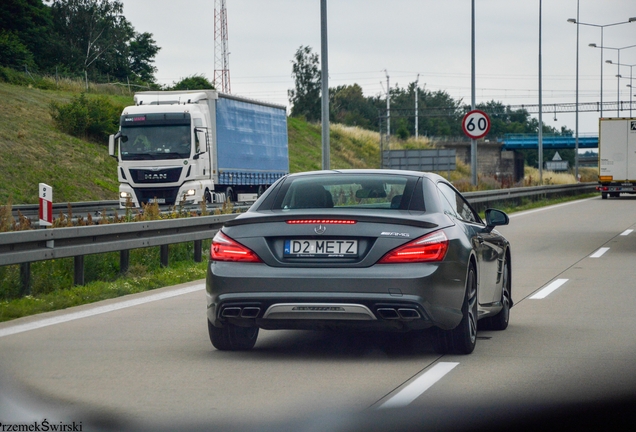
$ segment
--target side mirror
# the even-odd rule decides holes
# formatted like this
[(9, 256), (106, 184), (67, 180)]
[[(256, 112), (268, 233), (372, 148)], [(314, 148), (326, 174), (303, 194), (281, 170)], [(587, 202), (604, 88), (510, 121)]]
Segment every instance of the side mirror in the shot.
[(115, 136), (111, 134), (109, 137), (108, 147), (109, 155), (112, 157), (116, 157), (115, 154)]
[(508, 215), (504, 212), (496, 209), (487, 209), (485, 212), (486, 223), (488, 232), (492, 231), (495, 226), (509, 225), (509, 219)]

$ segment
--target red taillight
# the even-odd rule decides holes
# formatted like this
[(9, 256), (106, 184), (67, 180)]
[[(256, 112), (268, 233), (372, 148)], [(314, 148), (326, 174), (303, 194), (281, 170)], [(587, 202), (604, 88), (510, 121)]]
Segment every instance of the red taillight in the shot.
[(449, 240), (443, 231), (437, 231), (417, 239), (393, 250), (388, 253), (377, 262), (381, 264), (404, 263), (426, 262), (439, 261), (443, 260), (448, 249)]
[(230, 238), (220, 231), (219, 230), (213, 239), (210, 251), (211, 260), (218, 261), (251, 262), (263, 262), (253, 251)]
[(326, 224), (324, 225), (331, 224), (342, 224), (349, 225), (356, 224), (355, 220), (330, 219), (329, 219), (300, 219), (296, 220), (287, 220), (286, 223), (289, 224)]

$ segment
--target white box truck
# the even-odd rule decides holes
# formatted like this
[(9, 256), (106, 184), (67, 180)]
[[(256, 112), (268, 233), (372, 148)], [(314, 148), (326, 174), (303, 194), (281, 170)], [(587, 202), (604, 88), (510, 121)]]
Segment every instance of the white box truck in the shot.
[(610, 197), (617, 197), (622, 193), (636, 193), (636, 118), (600, 118), (599, 123), (599, 184), (597, 188), (601, 193), (603, 199)]
[(135, 105), (125, 108), (120, 118), (120, 131), (109, 138), (109, 154), (118, 159), (119, 199), (122, 209), (129, 199), (136, 208), (143, 203), (157, 202), (162, 205), (195, 205), (204, 200), (208, 202), (241, 201), (253, 201), (264, 189), (289, 172), (286, 107), (228, 95), (212, 90), (195, 90), (191, 91), (151, 91), (135, 93)]

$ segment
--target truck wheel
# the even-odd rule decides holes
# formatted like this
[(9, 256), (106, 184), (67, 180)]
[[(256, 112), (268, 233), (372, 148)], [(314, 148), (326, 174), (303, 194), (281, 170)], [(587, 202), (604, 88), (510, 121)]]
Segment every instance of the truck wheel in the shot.
[(212, 203), (212, 196), (209, 190), (207, 189), (206, 188), (204, 195), (205, 202), (209, 204)]
[(263, 194), (266, 189), (265, 186), (261, 185), (259, 185), (257, 195), (259, 197)]
[(606, 192), (602, 192), (601, 197), (602, 199), (606, 199), (608, 198), (608, 194)]
[(231, 202), (235, 202), (236, 198), (236, 197), (232, 188), (231, 187), (227, 187), (225, 192), (226, 200), (228, 200)]

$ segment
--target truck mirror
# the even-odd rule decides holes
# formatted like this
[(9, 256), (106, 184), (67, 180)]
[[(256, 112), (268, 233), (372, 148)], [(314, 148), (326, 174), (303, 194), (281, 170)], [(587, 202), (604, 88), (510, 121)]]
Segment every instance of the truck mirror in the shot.
[(115, 139), (113, 134), (109, 135), (109, 140), (108, 144), (109, 154), (110, 156), (114, 157), (115, 149)]

